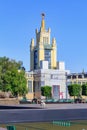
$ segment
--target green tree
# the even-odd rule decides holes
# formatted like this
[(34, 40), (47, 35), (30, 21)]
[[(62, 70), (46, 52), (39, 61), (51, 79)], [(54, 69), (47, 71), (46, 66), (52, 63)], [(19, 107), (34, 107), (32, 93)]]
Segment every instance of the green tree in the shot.
[(50, 86), (42, 86), (41, 88), (41, 92), (42, 96), (51, 97), (51, 91), (52, 87)]
[(75, 96), (80, 97), (81, 97), (82, 93), (81, 95), (82, 89), (82, 88), (80, 84), (72, 84), (68, 86), (68, 89), (70, 96), (74, 96), (74, 100), (75, 98)]
[(82, 87), (82, 95), (83, 95), (87, 96), (87, 84), (83, 84)]
[(4, 91), (5, 92), (11, 91), (14, 96), (23, 95), (25, 95), (27, 92), (27, 88), (26, 86), (27, 82), (25, 76), (25, 70), (23, 66), (23, 63), (19, 61), (19, 62), (14, 61), (16, 60), (10, 60), (9, 58), (5, 57), (0, 57), (0, 90)]

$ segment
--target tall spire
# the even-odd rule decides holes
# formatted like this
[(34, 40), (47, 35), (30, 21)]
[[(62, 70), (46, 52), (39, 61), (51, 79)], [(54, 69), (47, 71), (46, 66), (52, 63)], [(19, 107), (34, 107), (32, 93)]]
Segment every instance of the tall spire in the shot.
[(44, 21), (45, 14), (43, 13), (41, 14), (42, 16), (41, 26), (41, 30), (45, 30), (45, 19)]

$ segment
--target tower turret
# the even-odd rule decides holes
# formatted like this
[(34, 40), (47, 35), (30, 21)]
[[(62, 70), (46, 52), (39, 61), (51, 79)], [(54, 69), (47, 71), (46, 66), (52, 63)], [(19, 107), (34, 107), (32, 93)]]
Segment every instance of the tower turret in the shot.
[(56, 47), (56, 39), (54, 37), (52, 40), (52, 46), (55, 47)]
[(37, 28), (36, 31), (36, 44), (34, 44), (34, 39), (31, 40), (31, 46), (30, 44), (31, 50), (30, 48), (31, 52), (30, 51), (31, 55), (31, 70), (38, 69), (40, 69), (40, 65), (41, 61), (48, 61), (48, 67), (49, 69), (54, 68), (56, 68), (56, 41), (54, 37), (52, 40), (52, 45), (50, 42), (50, 34), (51, 30), (49, 27), (47, 31), (46, 29), (45, 24), (45, 19), (44, 21), (45, 15), (43, 12), (41, 16), (42, 16), (40, 31), (39, 29), (39, 32)]
[(44, 13), (40, 14), (42, 15), (41, 27), (41, 31), (45, 31), (45, 19), (44, 21), (45, 14)]
[(52, 47), (51, 56), (52, 54), (51, 62), (52, 68), (56, 68), (57, 66), (56, 57), (57, 59), (56, 51), (57, 47), (56, 46), (56, 39), (54, 37), (52, 40)]
[(31, 39), (30, 50), (30, 70), (33, 70), (34, 69), (33, 65), (34, 67), (34, 39)]
[(33, 47), (34, 47), (34, 39), (32, 37), (30, 46)]

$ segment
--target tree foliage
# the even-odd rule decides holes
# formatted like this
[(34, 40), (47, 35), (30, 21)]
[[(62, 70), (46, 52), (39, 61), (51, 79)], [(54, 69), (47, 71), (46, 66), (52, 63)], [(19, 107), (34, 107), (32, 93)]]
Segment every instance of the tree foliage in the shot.
[(41, 92), (42, 96), (51, 97), (51, 86), (42, 86), (41, 88)]
[(70, 96), (74, 96), (75, 98), (75, 96), (80, 97), (81, 96), (82, 88), (80, 84), (72, 84), (68, 86), (68, 89)]
[(82, 87), (82, 95), (83, 95), (87, 96), (87, 84), (83, 84)]
[(5, 92), (11, 91), (14, 96), (23, 95), (27, 93), (27, 89), (26, 84), (27, 82), (25, 76), (25, 70), (23, 66), (23, 63), (21, 61), (17, 62), (14, 60), (10, 60), (9, 58), (5, 57), (0, 57), (0, 90), (4, 91)]

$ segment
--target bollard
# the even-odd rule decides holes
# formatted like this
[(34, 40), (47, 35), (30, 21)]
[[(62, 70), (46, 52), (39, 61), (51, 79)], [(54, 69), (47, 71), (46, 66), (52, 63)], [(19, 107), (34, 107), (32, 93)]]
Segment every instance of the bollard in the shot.
[(16, 130), (16, 127), (14, 126), (7, 126), (7, 130)]
[(72, 123), (68, 122), (68, 126), (71, 126), (71, 124)]
[(66, 122), (64, 122), (64, 126), (66, 126)]
[(63, 126), (63, 121), (60, 121), (60, 126)]
[(61, 126), (71, 126), (71, 122), (67, 121), (53, 121), (53, 124)]

